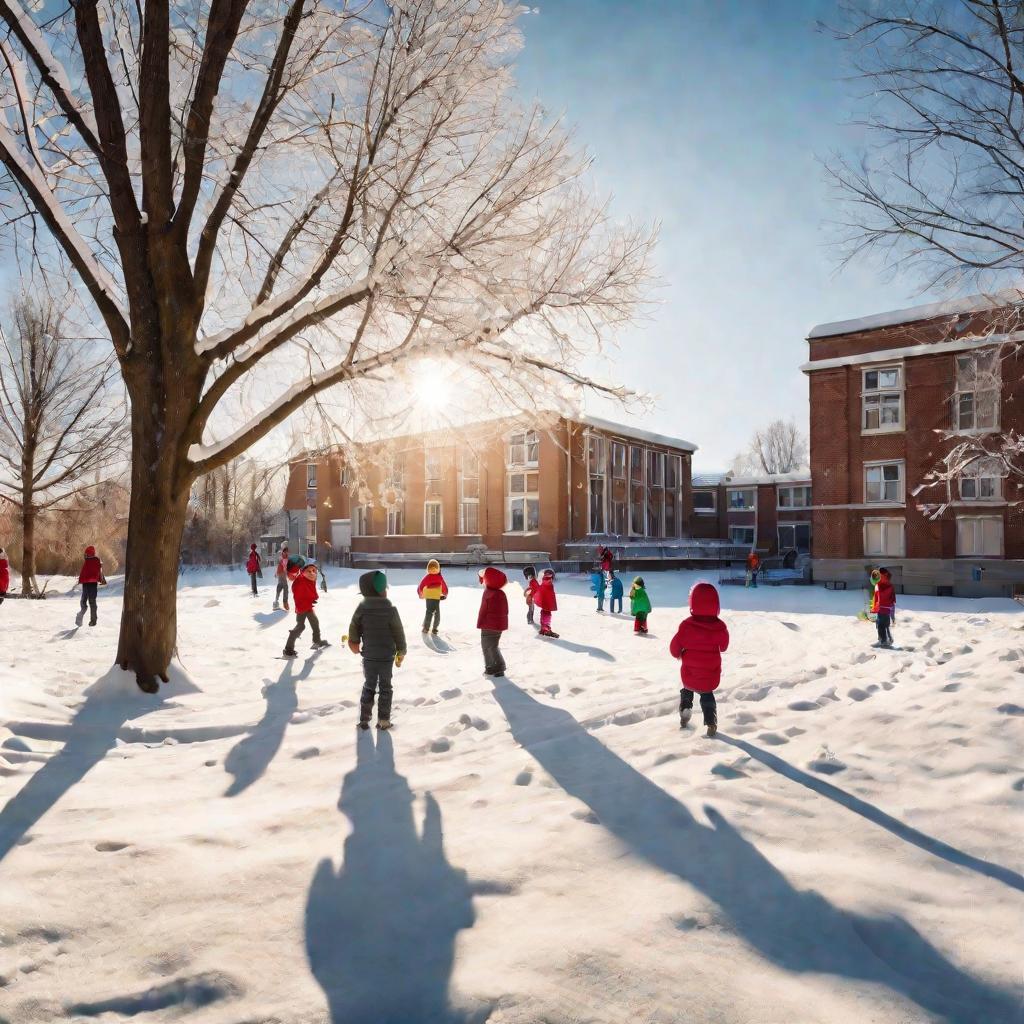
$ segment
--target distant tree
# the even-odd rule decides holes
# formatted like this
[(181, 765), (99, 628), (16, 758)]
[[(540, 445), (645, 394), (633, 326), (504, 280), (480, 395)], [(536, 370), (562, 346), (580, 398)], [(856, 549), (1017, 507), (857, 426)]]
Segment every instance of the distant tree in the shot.
[(38, 298), (22, 295), (12, 306), (7, 331), (0, 325), (0, 492), (16, 509), (21, 520), (22, 546), (21, 561), (22, 595), (31, 596), (40, 593), (36, 579), (36, 519), (41, 513), (73, 507), (82, 494), (102, 482), (104, 472), (124, 460), (127, 416), (117, 381), (116, 363), (111, 356), (94, 356), (84, 344), (65, 336), (68, 318), (56, 302), (45, 296)]
[(806, 436), (794, 422), (777, 419), (755, 432), (747, 448), (734, 459), (732, 470), (735, 475), (779, 474), (792, 472), (807, 464), (808, 448)]

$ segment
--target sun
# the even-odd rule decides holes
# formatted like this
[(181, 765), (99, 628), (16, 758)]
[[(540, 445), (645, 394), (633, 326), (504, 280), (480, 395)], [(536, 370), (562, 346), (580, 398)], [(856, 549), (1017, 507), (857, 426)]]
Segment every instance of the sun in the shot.
[(423, 408), (437, 408), (447, 405), (452, 393), (452, 367), (434, 359), (424, 359), (411, 368), (413, 393), (417, 404)]

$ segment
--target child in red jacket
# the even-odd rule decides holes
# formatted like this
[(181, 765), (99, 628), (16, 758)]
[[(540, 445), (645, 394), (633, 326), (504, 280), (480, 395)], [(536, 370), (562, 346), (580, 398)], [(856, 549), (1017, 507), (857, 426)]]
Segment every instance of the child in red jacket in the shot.
[(717, 709), (714, 691), (719, 686), (721, 674), (721, 655), (729, 646), (729, 633), (725, 624), (719, 617), (720, 605), (718, 592), (712, 584), (701, 581), (692, 588), (689, 599), (690, 617), (682, 621), (670, 644), (670, 651), (673, 657), (681, 660), (680, 728), (686, 727), (692, 715), (694, 692), (700, 693), (700, 702), (708, 737), (715, 737), (717, 730)]
[(318, 618), (314, 610), (314, 606), (318, 599), (317, 582), (317, 567), (315, 562), (305, 562), (300, 571), (295, 577), (292, 586), (293, 599), (296, 615), (296, 624), (289, 633), (283, 655), (286, 658), (296, 657), (295, 642), (304, 631), (307, 620), (311, 626), (313, 633), (312, 649), (316, 651), (331, 645), (321, 637)]
[(480, 582), (485, 586), (478, 616), (477, 627), (481, 632), (481, 643), (485, 664), (484, 675), (502, 677), (506, 671), (506, 664), (500, 650), (501, 634), (508, 629), (508, 602), (502, 588), (507, 584), (507, 576), (496, 567), (488, 567), (479, 573)]
[(9, 563), (6, 552), (1, 546), (0, 549), (0, 603), (1, 605), (9, 589), (10, 580)]
[(437, 636), (440, 622), (440, 602), (446, 599), (448, 594), (448, 588), (442, 574), (439, 562), (435, 559), (430, 559), (427, 564), (427, 573), (421, 581), (417, 589), (417, 595), (425, 601), (426, 609), (422, 629), (423, 635), (429, 632)]
[(895, 590), (891, 580), (891, 573), (886, 567), (880, 567), (878, 573), (879, 577), (874, 589), (871, 604), (871, 610), (876, 616), (876, 625), (878, 640), (873, 646), (887, 649), (893, 647), (893, 641), (890, 622), (894, 621), (896, 601)]
[(81, 626), (88, 606), (90, 613), (90, 619), (89, 623), (91, 627), (97, 625), (97, 599), (98, 585), (106, 583), (102, 570), (102, 564), (96, 553), (95, 547), (91, 545), (85, 548), (83, 564), (79, 576), (78, 581), (82, 588), (80, 610), (76, 618), (76, 625)]
[(534, 598), (536, 606), (541, 609), (539, 635), (551, 638), (558, 638), (559, 634), (553, 632), (551, 628), (552, 613), (557, 610), (557, 600), (554, 585), (554, 571), (549, 568), (543, 571), (541, 581)]
[(527, 624), (534, 625), (534, 618), (536, 594), (540, 585), (537, 579), (536, 570), (532, 565), (523, 567), (523, 574), (526, 581), (526, 585), (524, 589), (524, 595), (527, 606)]
[(255, 543), (250, 546), (250, 550), (246, 564), (246, 570), (249, 575), (251, 583), (251, 590), (252, 596), (258, 596), (257, 577), (262, 575), (261, 568), (262, 562)]

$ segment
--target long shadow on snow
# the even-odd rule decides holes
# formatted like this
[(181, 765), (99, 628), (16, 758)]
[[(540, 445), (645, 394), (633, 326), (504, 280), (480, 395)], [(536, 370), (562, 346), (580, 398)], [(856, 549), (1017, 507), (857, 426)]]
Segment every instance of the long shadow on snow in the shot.
[(1019, 891), (1024, 891), (1024, 876), (1010, 869), (964, 852), (916, 829), (893, 817), (871, 804), (834, 785), (805, 772), (781, 758), (746, 741), (720, 733), (717, 738), (736, 747), (780, 774), (843, 806), (885, 829), (899, 838), (951, 863), (971, 870), (1000, 882)]
[(286, 619), (290, 613), (286, 608), (268, 612), (258, 612), (253, 614), (253, 620), (263, 629), (270, 627), (279, 623)]
[(308, 894), (305, 923), (306, 948), (311, 970), (327, 997), (332, 1024), (409, 1024), (420, 1021), (435, 1024), (468, 1024), (485, 1020), (490, 1011), (469, 1015), (451, 1009), (448, 993), (457, 934), (474, 925), (473, 891), (464, 872), (449, 865), (444, 854), (440, 809), (428, 793), (422, 835), (418, 834), (413, 815), (413, 794), (406, 780), (396, 772), (390, 733), (379, 733), (375, 747), (370, 732), (360, 732), (357, 741), (357, 766), (344, 778), (338, 807), (349, 817), (352, 831), (344, 841), (344, 862), (338, 871), (328, 858), (317, 867)]
[(316, 660), (316, 656), (309, 656), (298, 675), (293, 675), (293, 663), (288, 661), (278, 680), (266, 686), (264, 693), (266, 708), (262, 720), (228, 752), (224, 763), (225, 771), (235, 777), (223, 795), (230, 797), (238, 795), (261, 778), (280, 749), (288, 725), (298, 706), (297, 683), (308, 677)]
[(494, 692), (516, 739), (566, 792), (589, 805), (602, 824), (637, 855), (698, 889), (727, 915), (738, 935), (766, 958), (788, 971), (822, 973), (883, 985), (915, 1002), (924, 1010), (956, 1024), (1018, 1020), (1019, 1000), (1012, 994), (974, 977), (953, 964), (901, 917), (871, 917), (837, 908), (815, 891), (798, 889), (712, 807), (704, 807), (711, 827), (700, 824), (684, 806), (601, 744), (567, 712), (538, 702), (509, 681), (494, 680)]
[(582, 644), (561, 638), (554, 638), (544, 637), (545, 641), (554, 646), (562, 648), (571, 652), (584, 654), (597, 659), (614, 662), (616, 659), (614, 655), (600, 648)]
[(95, 1002), (74, 1004), (67, 1007), (68, 1013), (78, 1016), (103, 1016), (109, 1013), (130, 1017), (166, 1009), (187, 1010), (196, 1010), (218, 1001), (239, 995), (238, 987), (229, 979), (217, 973), (210, 973), (174, 980), (133, 995), (115, 997)]

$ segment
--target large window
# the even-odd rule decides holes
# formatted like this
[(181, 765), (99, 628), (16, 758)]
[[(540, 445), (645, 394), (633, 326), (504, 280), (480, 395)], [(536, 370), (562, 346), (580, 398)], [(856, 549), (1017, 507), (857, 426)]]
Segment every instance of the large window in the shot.
[(680, 536), (682, 527), (681, 518), (681, 506), (682, 460), (681, 456), (667, 455), (665, 459), (665, 495), (664, 534), (666, 538), (676, 538)]
[(864, 556), (869, 557), (903, 557), (905, 553), (905, 540), (904, 521), (900, 519), (870, 519), (864, 521)]
[(314, 462), (310, 462), (306, 464), (307, 489), (316, 489), (317, 485), (317, 464)]
[(717, 510), (717, 505), (716, 492), (713, 490), (695, 490), (693, 492), (693, 500), (694, 512), (698, 514), (714, 514)]
[(309, 512), (307, 515), (306, 530), (306, 558), (316, 558), (317, 526), (317, 517), (315, 512)]
[(727, 500), (729, 509), (739, 511), (751, 511), (756, 510), (756, 488), (730, 488), (727, 492)]
[(665, 453), (647, 450), (647, 483), (648, 487), (647, 502), (647, 528), (646, 535), (655, 538), (663, 537), (663, 520), (665, 501)]
[(957, 383), (954, 410), (954, 417), (957, 431), (982, 432), (999, 429), (999, 401), (1001, 385), (1000, 363), (998, 350), (990, 349), (982, 352), (973, 352), (957, 356)]
[(864, 499), (866, 503), (901, 503), (904, 499), (903, 462), (892, 462), (890, 463), (873, 463), (865, 465)]
[(607, 442), (605, 438), (591, 434), (588, 438), (589, 513), (589, 532), (593, 534), (602, 534), (606, 532), (607, 482), (608, 465), (607, 452)]
[(537, 467), (539, 463), (539, 437), (537, 431), (525, 431), (512, 434), (508, 440), (508, 467)]
[(880, 432), (903, 430), (903, 370), (899, 365), (874, 369), (866, 369), (862, 371), (862, 431), (867, 432)]
[(751, 547), (755, 544), (755, 529), (753, 526), (745, 527), (734, 526), (730, 528), (730, 540), (733, 544)]
[(353, 509), (352, 524), (353, 536), (366, 536), (370, 534), (371, 530), (371, 511), (369, 506), (365, 505), (358, 505)]
[(429, 501), (424, 504), (424, 534), (428, 536), (440, 536), (443, 532), (443, 528), (442, 503), (438, 501)]
[(425, 479), (428, 489), (434, 489), (440, 483), (442, 476), (442, 460), (440, 451), (426, 451), (424, 455), (424, 463)]
[(611, 490), (610, 513), (610, 532), (617, 535), (625, 535), (629, 532), (628, 509), (628, 481), (627, 446), (619, 442), (611, 442)]
[(404, 488), (405, 480), (405, 462), (404, 455), (398, 454), (390, 457), (386, 460), (384, 476), (385, 480), (385, 486), (390, 489), (401, 492)]
[(629, 477), (630, 511), (630, 535), (643, 536), (646, 528), (646, 490), (644, 478), (644, 448), (631, 445), (630, 452)]
[(976, 459), (962, 471), (959, 483), (961, 499), (965, 501), (985, 501), (998, 500), (1002, 494), (1002, 467), (997, 459)]
[(386, 533), (389, 536), (398, 536), (404, 534), (404, 516), (402, 508), (394, 506), (387, 510)]
[(479, 535), (480, 458), (475, 452), (463, 450), (460, 457), (459, 490), (459, 533), (463, 535)]
[(778, 509), (785, 509), (808, 508), (811, 504), (811, 487), (804, 485), (796, 486), (778, 486)]
[(957, 517), (957, 555), (977, 557), (1001, 557), (1003, 553), (1003, 521), (1001, 517)]
[(809, 523), (792, 523), (790, 524), (779, 524), (778, 529), (778, 542), (780, 551), (795, 549), (800, 553), (809, 553), (810, 545), (811, 527)]
[(506, 531), (512, 533), (535, 533), (539, 528), (539, 474), (535, 472), (508, 473), (507, 480), (506, 519)]

